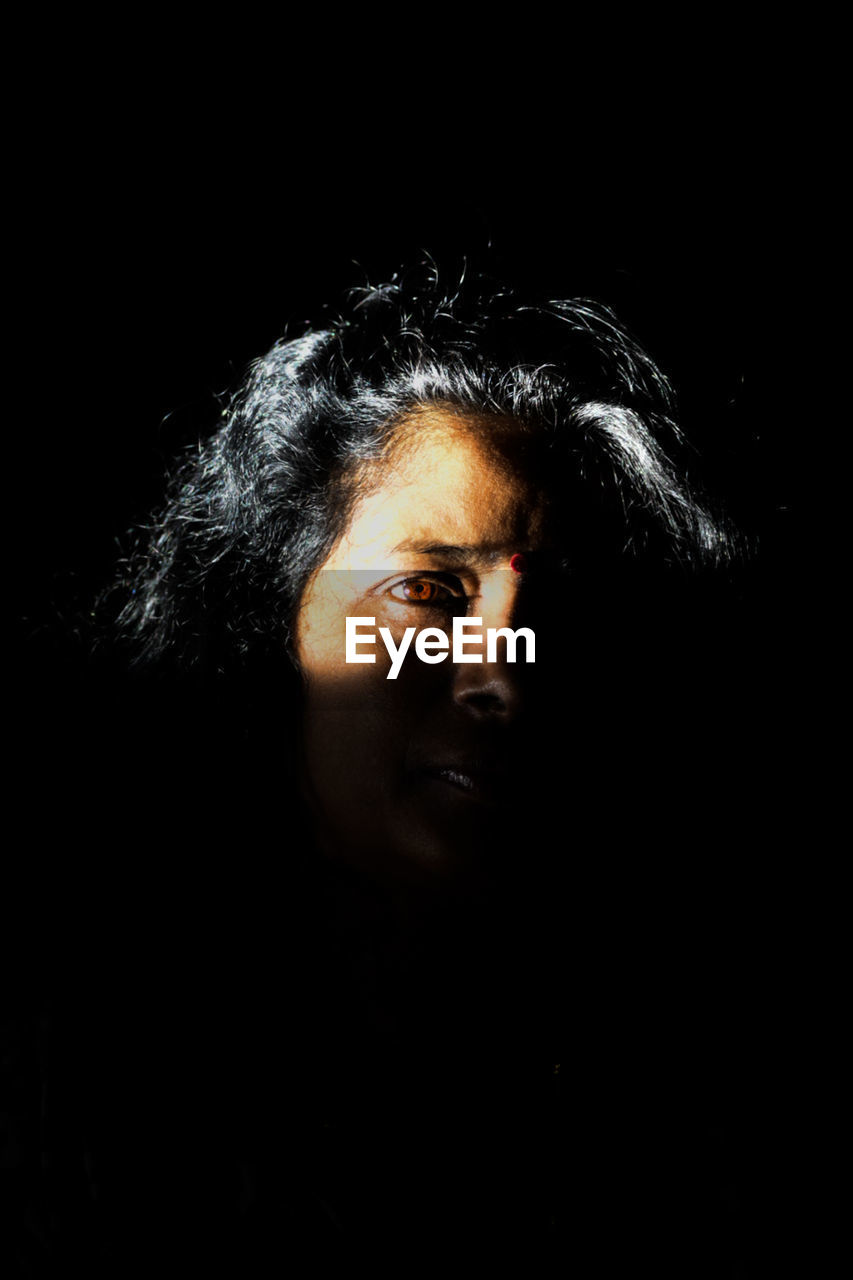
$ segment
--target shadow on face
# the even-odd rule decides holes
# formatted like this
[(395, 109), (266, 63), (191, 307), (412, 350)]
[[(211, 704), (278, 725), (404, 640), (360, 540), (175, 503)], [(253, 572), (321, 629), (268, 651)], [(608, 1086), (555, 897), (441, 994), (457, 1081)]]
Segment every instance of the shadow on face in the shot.
[[(629, 714), (623, 692), (637, 654), (605, 623), (600, 600), (593, 605), (568, 589), (557, 568), (571, 549), (560, 545), (559, 504), (547, 490), (541, 459), (522, 426), (503, 420), (478, 420), (439, 408), (421, 411), (401, 426), (391, 452), (364, 472), (348, 526), (305, 591), (297, 626), (297, 653), (304, 681), (303, 786), (312, 813), (316, 839), (327, 853), (381, 878), (444, 883), (514, 874), (522, 863), (530, 874), (544, 845), (607, 822), (600, 810), (601, 780), (626, 767), (627, 741), (616, 725), (613, 689), (620, 689), (622, 723)], [(469, 642), (467, 652), (484, 660), (462, 662), (439, 650), (439, 632), (452, 637), (454, 620), (481, 618), (483, 631), (528, 628), (535, 633), (535, 661), (528, 662), (526, 643), (519, 638), (514, 661), (503, 637), (489, 655), (485, 645)], [(347, 619), (359, 619), (360, 640), (347, 663)], [(427, 661), (416, 654), (417, 637), (428, 629), (436, 644)], [(614, 639), (622, 653), (622, 675), (605, 670), (615, 662)]]
[[(472, 630), (466, 653), (484, 660), (456, 662), (439, 648), (441, 632), (452, 638), (454, 620), (481, 618), (483, 630), (525, 626), (524, 575), (509, 568), (511, 557), (541, 552), (546, 540), (546, 503), (507, 448), (515, 436), (507, 423), (489, 439), (480, 424), (441, 410), (420, 413), (400, 430), (393, 451), (366, 474), (348, 526), (306, 591), (299, 618), (297, 652), (304, 679), (304, 782), (321, 844), (331, 854), (383, 876), (411, 878), (456, 877), (496, 857), (506, 824), (516, 808), (510, 800), (531, 753), (529, 690), (536, 677), (536, 664), (510, 660), (505, 641), (498, 642), (491, 662)], [(359, 624), (358, 661), (346, 661), (347, 618), (373, 619)], [(428, 628), (436, 646), (416, 652), (418, 636)]]

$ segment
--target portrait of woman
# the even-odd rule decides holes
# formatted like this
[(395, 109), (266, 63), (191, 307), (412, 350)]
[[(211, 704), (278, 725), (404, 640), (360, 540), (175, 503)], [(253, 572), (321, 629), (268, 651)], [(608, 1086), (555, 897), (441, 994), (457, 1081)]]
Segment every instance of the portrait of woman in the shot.
[(764, 1210), (748, 1168), (766, 1132), (753, 1098), (765, 1059), (756, 1049), (754, 931), (757, 875), (746, 855), (763, 793), (751, 762), (771, 704), (753, 661), (765, 638), (755, 602), (757, 522), (746, 447), (736, 425), (714, 440), (707, 409), (694, 433), (674, 379), (606, 298), (551, 290), (538, 272), (487, 270), (422, 253), (372, 279), (344, 280), (310, 303), (312, 318), (260, 335), (204, 419), (157, 438), (156, 458), (122, 455), (139, 499), (75, 635), (75, 668), (53, 708), (54, 830), (86, 831), (83, 856), (51, 863), (55, 919), (48, 928), (45, 1012), (14, 1049), (43, 1084), (42, 1121), (21, 1101), (19, 1150), (40, 1144), (49, 1162), (20, 1192), (19, 1257), (91, 1262), (109, 1275), (218, 1266), (248, 1277), (295, 1263), (320, 1276), (357, 1263), (406, 1277), (422, 1265), (571, 1263), (582, 1275), (721, 1275), (749, 1251)]

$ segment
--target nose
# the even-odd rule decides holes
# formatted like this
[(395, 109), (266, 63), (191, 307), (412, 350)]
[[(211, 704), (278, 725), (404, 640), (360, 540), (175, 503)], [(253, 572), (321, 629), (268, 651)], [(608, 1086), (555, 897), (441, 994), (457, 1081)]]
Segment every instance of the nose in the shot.
[(515, 718), (521, 709), (522, 699), (514, 664), (510, 664), (503, 662), (458, 665), (455, 673), (453, 695), (456, 705), (469, 714), (479, 719), (486, 718), (505, 721)]
[(482, 619), (482, 662), (458, 663), (454, 669), (453, 699), (456, 705), (473, 717), (507, 721), (516, 717), (522, 708), (521, 678), (524, 666), (524, 651), (517, 652), (514, 664), (507, 661), (507, 646), (504, 637), (498, 637), (494, 662), (487, 661), (486, 635), (489, 628), (516, 628), (517, 582), (515, 574), (500, 572), (491, 583), (485, 583), (475, 614)]

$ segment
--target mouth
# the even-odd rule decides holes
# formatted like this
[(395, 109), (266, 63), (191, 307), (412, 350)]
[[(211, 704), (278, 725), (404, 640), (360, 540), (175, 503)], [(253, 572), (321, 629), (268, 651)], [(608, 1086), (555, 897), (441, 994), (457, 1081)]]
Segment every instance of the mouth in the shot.
[(455, 793), (485, 804), (498, 804), (507, 794), (508, 775), (505, 770), (485, 767), (472, 764), (452, 763), (454, 764), (431, 764), (423, 767), (417, 771), (417, 776), (423, 780), (440, 784)]
[(427, 776), (432, 776), (446, 782), (450, 785), (467, 792), (473, 792), (476, 787), (474, 779), (471, 775), (452, 768), (438, 768), (427, 771)]

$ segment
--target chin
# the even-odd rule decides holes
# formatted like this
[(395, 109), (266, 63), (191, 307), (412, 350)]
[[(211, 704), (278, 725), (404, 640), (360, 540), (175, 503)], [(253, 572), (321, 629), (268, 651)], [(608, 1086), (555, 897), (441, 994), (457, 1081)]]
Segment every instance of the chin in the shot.
[(494, 797), (473, 792), (460, 785), (430, 778), (406, 787), (393, 794), (375, 795), (368, 805), (363, 791), (358, 802), (334, 811), (326, 806), (325, 819), (318, 828), (319, 844), (335, 860), (348, 865), (375, 883), (439, 890), (443, 887), (474, 885), (492, 877), (506, 861), (504, 850), (513, 845), (508, 837), (512, 815), (494, 801)]
[(437, 886), (475, 883), (493, 874), (502, 861), (501, 816), (496, 810), (483, 811), (473, 802), (465, 801), (443, 807), (432, 805), (406, 806), (407, 811), (390, 825), (387, 846), (390, 858), (397, 871), (408, 878)]

